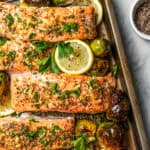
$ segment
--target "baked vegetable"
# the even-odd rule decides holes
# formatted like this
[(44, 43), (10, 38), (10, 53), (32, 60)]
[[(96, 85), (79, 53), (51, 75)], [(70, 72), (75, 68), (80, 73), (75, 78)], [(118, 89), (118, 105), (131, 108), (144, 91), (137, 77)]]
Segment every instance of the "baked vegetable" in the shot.
[(53, 5), (60, 6), (66, 6), (71, 4), (75, 1), (73, 0), (51, 0)]
[(73, 141), (72, 142), (72, 143), (74, 150), (88, 150), (89, 148), (89, 143), (95, 141), (96, 139), (95, 134), (96, 130), (96, 126), (95, 123), (89, 120), (79, 120), (77, 123), (75, 130), (76, 139)]
[(120, 150), (121, 148), (120, 144), (122, 141), (123, 136), (123, 132), (121, 128), (116, 124), (112, 122), (105, 122), (101, 124), (100, 124), (97, 130), (96, 135), (98, 143), (101, 149), (114, 150)]
[(111, 45), (108, 40), (102, 38), (100, 39), (96, 39), (91, 42), (91, 47), (93, 51), (93, 52), (95, 55), (96, 56), (103, 57), (107, 55), (111, 50)]
[(93, 122), (89, 120), (79, 120), (77, 123), (75, 130), (75, 135), (78, 136), (81, 134), (79, 133), (85, 132), (90, 136), (95, 136), (96, 128), (96, 124)]
[(96, 58), (94, 61), (93, 65), (91, 69), (88, 73), (88, 75), (95, 76), (102, 76), (106, 75), (106, 72), (107, 74), (110, 68), (110, 65), (108, 60)]
[(108, 109), (107, 114), (106, 112), (107, 119), (111, 120), (120, 121), (124, 121), (128, 119), (129, 107), (129, 102), (127, 96), (119, 90), (117, 91), (115, 91), (112, 95), (112, 107)]
[(50, 1), (48, 0), (20, 0), (20, 6), (23, 7), (34, 7), (32, 6), (37, 7), (49, 6)]

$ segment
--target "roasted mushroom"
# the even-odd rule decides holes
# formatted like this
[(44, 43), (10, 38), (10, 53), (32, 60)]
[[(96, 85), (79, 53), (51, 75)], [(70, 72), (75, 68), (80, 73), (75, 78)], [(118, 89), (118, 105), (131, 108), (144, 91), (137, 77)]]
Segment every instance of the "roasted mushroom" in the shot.
[(127, 96), (122, 92), (119, 90), (118, 90), (112, 94), (112, 107), (109, 109), (108, 110), (106, 114), (107, 119), (111, 120), (120, 121), (124, 121), (128, 119), (129, 107), (130, 106), (129, 103)]
[(20, 0), (20, 6), (23, 7), (38, 7), (49, 6), (50, 2), (49, 0)]
[(97, 130), (96, 135), (98, 143), (101, 149), (114, 150), (119, 150), (121, 149), (120, 146), (122, 142), (123, 138), (123, 131), (118, 125), (113, 122), (105, 122), (101, 124), (100, 124)]
[(91, 48), (92, 50), (95, 55), (96, 56), (100, 57), (104, 57), (108, 55), (110, 53), (111, 49), (111, 45), (109, 41), (103, 38), (99, 39), (96, 39), (91, 42)]
[(91, 69), (87, 74), (91, 76), (102, 76), (106, 75), (106, 72), (107, 74), (110, 68), (110, 64), (108, 60), (96, 58), (94, 61), (93, 65)]

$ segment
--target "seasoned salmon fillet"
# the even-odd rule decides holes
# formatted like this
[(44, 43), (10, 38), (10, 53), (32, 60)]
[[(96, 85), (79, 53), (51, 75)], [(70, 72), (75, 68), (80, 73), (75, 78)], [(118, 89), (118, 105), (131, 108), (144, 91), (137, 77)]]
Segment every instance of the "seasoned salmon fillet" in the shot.
[[(30, 71), (32, 70), (37, 71), (39, 70), (39, 66), (38, 64), (39, 60), (40, 60), (44, 59), (50, 56), (52, 51), (51, 47), (51, 43), (43, 41), (26, 42), (11, 40), (6, 39), (5, 43), (2, 43), (4, 44), (0, 46), (0, 70), (11, 71), (15, 71), (19, 72)], [(42, 50), (39, 50), (34, 46), (38, 44), (45, 45), (47, 45), (45, 50), (44, 48), (43, 52)]]
[(73, 113), (97, 113), (104, 112), (110, 107), (111, 103), (111, 97), (112, 91), (116, 85), (116, 79), (110, 75), (103, 77), (94, 78), (82, 75), (72, 75), (60, 74), (62, 75), (52, 74), (44, 75), (38, 74), (25, 73), (21, 74), (11, 74), (11, 92), (12, 106), (16, 111), (20, 112), (33, 111), (31, 112), (44, 111), (55, 111)]
[(30, 117), (22, 118), (18, 118), (10, 117), (0, 118), (0, 150), (46, 150), (50, 149), (52, 150), (63, 149), (67, 149), (71, 147), (70, 142), (71, 142), (73, 138), (74, 122), (74, 118), (72, 117), (58, 118), (57, 117), (53, 118), (38, 118), (31, 116)]
[(20, 8), (19, 6), (3, 2), (0, 2), (0, 36), (4, 36), (10, 39), (21, 39), (25, 41), (34, 40), (42, 40), (46, 41), (55, 42), (62, 41), (70, 39), (91, 39), (95, 38), (96, 34), (95, 12), (93, 7), (91, 6), (84, 6), (64, 7), (66, 8), (60, 7), (52, 7), (30, 8)]

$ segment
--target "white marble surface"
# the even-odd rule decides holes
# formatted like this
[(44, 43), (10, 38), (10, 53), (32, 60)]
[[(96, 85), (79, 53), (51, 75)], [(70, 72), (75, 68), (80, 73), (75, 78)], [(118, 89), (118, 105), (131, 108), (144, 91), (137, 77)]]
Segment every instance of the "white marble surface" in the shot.
[(131, 7), (135, 0), (112, 0), (113, 2), (118, 21), (119, 26), (124, 42), (126, 53), (132, 73), (134, 78), (135, 86), (137, 93), (139, 97), (139, 102), (143, 116), (143, 118), (146, 129), (147, 135), (148, 133), (149, 140), (150, 142), (150, 41), (146, 41), (140, 38), (133, 30), (130, 23), (129, 19), (129, 15)]

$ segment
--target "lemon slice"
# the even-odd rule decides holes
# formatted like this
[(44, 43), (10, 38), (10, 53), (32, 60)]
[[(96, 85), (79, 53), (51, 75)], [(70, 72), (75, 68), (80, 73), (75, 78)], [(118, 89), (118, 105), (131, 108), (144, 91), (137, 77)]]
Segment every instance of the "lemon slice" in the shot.
[(6, 116), (11, 114), (15, 111), (11, 108), (11, 102), (10, 98), (6, 97), (8, 96), (3, 96), (0, 100), (0, 117)]
[(72, 53), (66, 57), (62, 57), (62, 59), (59, 55), (59, 50), (57, 46), (56, 50), (55, 55), (55, 60), (57, 65), (62, 72), (69, 74), (82, 74), (88, 71), (91, 67), (93, 63), (93, 54), (89, 46), (84, 42), (80, 40), (70, 40), (65, 42), (66, 43), (70, 43), (70, 45), (73, 49), (73, 53)]
[(94, 6), (97, 16), (96, 24), (98, 24), (96, 25), (100, 24), (101, 20), (102, 22), (103, 14), (103, 8), (101, 3), (100, 0), (92, 0), (92, 5)]

